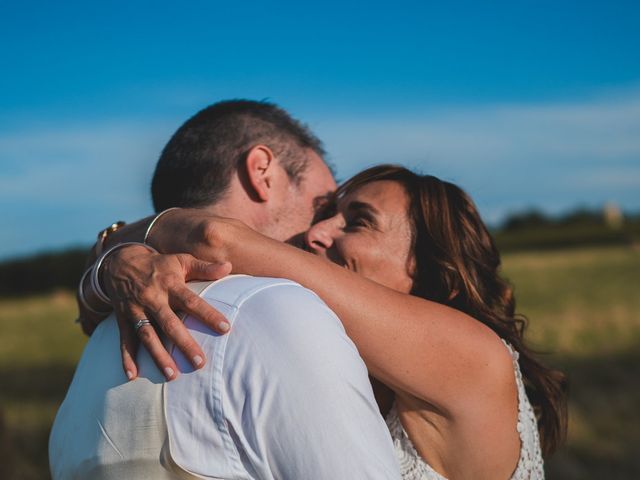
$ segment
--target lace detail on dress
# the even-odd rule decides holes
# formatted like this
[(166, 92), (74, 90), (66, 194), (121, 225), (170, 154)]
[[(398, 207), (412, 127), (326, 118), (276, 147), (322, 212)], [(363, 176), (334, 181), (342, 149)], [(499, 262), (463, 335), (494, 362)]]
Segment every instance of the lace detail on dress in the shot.
[(427, 463), (420, 457), (403, 427), (399, 418), (395, 402), (394, 403), (386, 418), (386, 422), (391, 434), (396, 455), (399, 461), (402, 480), (447, 480), (439, 474)]
[(532, 407), (526, 394), (525, 388), (520, 368), (518, 363), (519, 353), (512, 348), (504, 339), (503, 342), (511, 354), (513, 362), (515, 373), (518, 392), (518, 416), (517, 429), (521, 441), (521, 445), (519, 461), (515, 471), (511, 478), (514, 480), (540, 480), (544, 479), (544, 471), (537, 420)]
[[(516, 468), (510, 480), (544, 480), (544, 474), (543, 463), (536, 417), (526, 394), (521, 372), (518, 363), (519, 354), (508, 343), (503, 341), (505, 345), (511, 354), (513, 361), (518, 393), (518, 416), (517, 429), (521, 442), (520, 457)], [(446, 480), (446, 478), (439, 474), (422, 459), (411, 442), (400, 421), (395, 402), (385, 419), (391, 434), (399, 463), (403, 480)]]

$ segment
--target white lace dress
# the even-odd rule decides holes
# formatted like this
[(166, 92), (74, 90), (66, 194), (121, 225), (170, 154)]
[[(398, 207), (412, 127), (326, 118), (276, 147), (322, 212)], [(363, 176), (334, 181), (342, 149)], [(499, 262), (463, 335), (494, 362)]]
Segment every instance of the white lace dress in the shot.
[[(535, 480), (544, 479), (544, 472), (537, 423), (533, 410), (526, 394), (518, 361), (519, 355), (505, 342), (512, 356), (518, 392), (518, 419), (517, 428), (521, 442), (520, 456), (516, 469), (510, 479), (514, 480)], [(386, 422), (391, 433), (395, 449), (400, 465), (403, 480), (446, 480), (446, 478), (439, 474), (420, 457), (410, 440), (400, 421), (396, 407), (395, 402), (386, 418)]]

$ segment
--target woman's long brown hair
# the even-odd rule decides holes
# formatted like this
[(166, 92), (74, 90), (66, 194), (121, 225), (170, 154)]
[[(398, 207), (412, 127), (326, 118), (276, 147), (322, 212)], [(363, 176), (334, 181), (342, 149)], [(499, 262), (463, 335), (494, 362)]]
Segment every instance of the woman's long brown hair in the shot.
[(528, 397), (536, 413), (542, 448), (545, 456), (552, 454), (565, 438), (567, 426), (567, 410), (566, 401), (567, 383), (565, 375), (540, 363), (524, 341), (524, 331), (528, 320), (515, 312), (515, 299), (512, 288), (499, 274), (501, 260), (493, 239), (468, 195), (456, 185), (428, 175), (419, 175), (403, 167), (391, 165), (380, 165), (361, 172), (341, 186), (336, 195), (341, 196), (371, 182), (387, 180), (398, 182), (404, 187), (410, 200), (409, 215), (412, 221), (415, 266), (413, 295), (453, 307), (484, 323), (519, 352), (519, 362)]

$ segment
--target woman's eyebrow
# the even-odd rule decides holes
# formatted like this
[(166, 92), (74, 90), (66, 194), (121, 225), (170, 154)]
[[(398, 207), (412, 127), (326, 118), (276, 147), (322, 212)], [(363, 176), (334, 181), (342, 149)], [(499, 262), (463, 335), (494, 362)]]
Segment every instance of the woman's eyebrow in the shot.
[(366, 202), (358, 201), (352, 201), (347, 205), (347, 210), (354, 211), (365, 211), (371, 214), (376, 215), (380, 212), (372, 205)]

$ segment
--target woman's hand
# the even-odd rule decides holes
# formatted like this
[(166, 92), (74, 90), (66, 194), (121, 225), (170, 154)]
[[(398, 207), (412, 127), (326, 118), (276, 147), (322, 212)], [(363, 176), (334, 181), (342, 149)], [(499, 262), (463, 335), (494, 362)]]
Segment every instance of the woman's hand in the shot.
[(171, 211), (164, 214), (153, 227), (145, 243), (153, 247), (161, 253), (171, 253), (188, 252), (197, 258), (215, 262), (222, 262), (228, 258), (227, 248), (230, 242), (236, 242), (238, 233), (252, 230), (239, 220), (212, 215), (203, 209), (185, 208)]
[(152, 325), (141, 326), (135, 333), (133, 326), (141, 319), (149, 319), (160, 327), (168, 339), (176, 345), (197, 369), (205, 365), (205, 355), (175, 312), (180, 311), (194, 316), (218, 333), (225, 334), (230, 328), (225, 317), (187, 287), (185, 282), (193, 280), (210, 281), (222, 278), (231, 272), (231, 263), (211, 263), (197, 259), (186, 253), (164, 255), (153, 253), (141, 246), (128, 246), (115, 251), (104, 261), (102, 283), (111, 299), (117, 318), (120, 335), (123, 368), (129, 379), (137, 378), (137, 369), (134, 358), (140, 340), (169, 381), (177, 376), (177, 367), (172, 357), (166, 350)]

